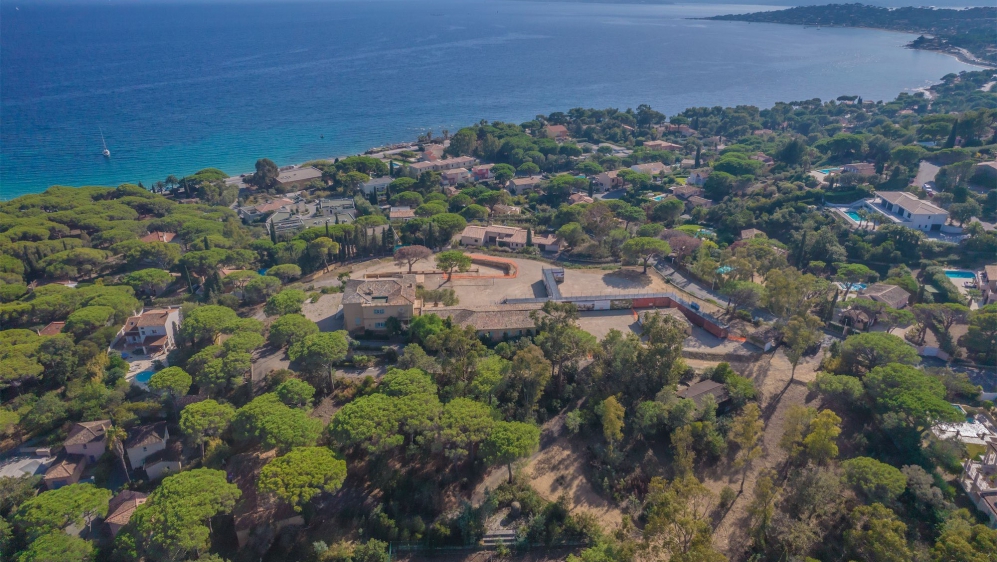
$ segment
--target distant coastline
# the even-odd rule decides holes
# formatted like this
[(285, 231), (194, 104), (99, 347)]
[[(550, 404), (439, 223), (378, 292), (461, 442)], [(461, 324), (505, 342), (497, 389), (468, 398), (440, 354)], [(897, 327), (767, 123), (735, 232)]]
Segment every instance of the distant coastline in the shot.
[[(748, 105), (767, 107), (778, 101), (858, 94), (867, 99), (883, 99), (933, 83), (948, 73), (976, 69), (956, 59), (898, 48), (912, 39), (868, 31), (817, 33), (788, 27), (736, 26), (686, 19), (770, 8), (683, 4), (664, 5), (580, 2), (464, 2), (433, 0), (429, 3), (395, 2), (397, 16), (385, 21), (382, 3), (172, 4), (78, 6), (2, 8), (2, 114), (0, 118), (0, 198), (9, 199), (56, 185), (148, 184), (213, 166), (231, 173), (252, 171), (255, 160), (266, 156), (281, 165), (362, 152), (371, 147), (412, 140), (429, 130), (439, 134), (486, 119), (517, 123), (565, 107), (634, 107), (644, 102), (669, 115), (693, 106)], [(213, 31), (218, 22), (228, 22), (239, 41), (226, 41)], [(250, 40), (252, 31), (275, 21), (285, 30)], [(328, 29), (349, 16), (355, 33), (328, 35)], [(112, 157), (101, 156), (101, 127)], [(127, 46), (144, 40), (150, 50), (140, 52)], [(101, 57), (83, 55), (99, 46)], [(438, 31), (428, 35), (419, 31), (429, 25)], [(82, 25), (95, 33), (74, 33)], [(68, 40), (51, 42), (53, 33)], [(54, 62), (38, 67), (38, 58)]]
[(855, 28), (918, 34), (919, 37), (907, 44), (907, 48), (939, 52), (952, 56), (964, 63), (984, 68), (997, 68), (997, 53), (992, 51), (997, 42), (997, 7), (974, 7), (962, 9), (948, 9), (909, 7), (892, 9), (876, 6), (857, 4), (829, 4), (820, 6), (799, 6), (783, 10), (712, 16), (692, 19), (719, 21), (737, 21), (753, 23), (771, 23), (810, 27), (836, 27)]

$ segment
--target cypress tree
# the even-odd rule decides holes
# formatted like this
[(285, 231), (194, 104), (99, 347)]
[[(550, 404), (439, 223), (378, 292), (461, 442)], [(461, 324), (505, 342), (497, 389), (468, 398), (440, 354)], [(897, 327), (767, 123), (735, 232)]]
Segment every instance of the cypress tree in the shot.
[(698, 169), (701, 165), (701, 147), (697, 146), (695, 157), (695, 159), (694, 168)]
[(956, 140), (957, 131), (959, 120), (958, 120), (953, 124), (948, 138), (943, 148), (954, 148)]
[(273, 225), (271, 223), (270, 230), (271, 240), (273, 244), (277, 245), (277, 239), (275, 229)]
[(532, 228), (527, 227), (526, 240), (526, 246), (528, 247), (532, 247), (533, 245)]
[(330, 237), (329, 224), (327, 220), (325, 223), (325, 233), (326, 237)]
[(594, 182), (590, 181), (588, 187), (588, 194), (589, 198), (594, 197)]

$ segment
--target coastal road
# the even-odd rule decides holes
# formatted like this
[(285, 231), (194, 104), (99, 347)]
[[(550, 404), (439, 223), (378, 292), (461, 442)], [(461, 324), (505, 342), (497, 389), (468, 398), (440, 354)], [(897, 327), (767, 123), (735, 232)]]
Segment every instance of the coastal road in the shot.
[[(658, 271), (665, 277), (669, 279), (671, 283), (685, 291), (703, 300), (711, 299), (718, 303), (722, 307), (726, 304), (727, 299), (717, 291), (709, 289), (690, 279), (665, 262), (660, 261), (654, 264), (654, 268)], [(766, 310), (756, 308), (752, 312), (753, 317), (760, 318), (766, 321), (773, 321), (777, 318)]]

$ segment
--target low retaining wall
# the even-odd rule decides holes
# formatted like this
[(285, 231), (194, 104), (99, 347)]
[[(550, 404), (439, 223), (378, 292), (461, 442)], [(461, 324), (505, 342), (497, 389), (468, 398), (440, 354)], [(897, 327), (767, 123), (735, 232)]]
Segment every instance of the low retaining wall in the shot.
[(684, 358), (709, 361), (738, 362), (753, 362), (761, 358), (762, 353), (741, 353), (719, 352), (712, 352), (686, 349), (682, 349), (681, 353)]
[(469, 275), (465, 273), (454, 273), (452, 279), (512, 279), (518, 277), (518, 267), (513, 261), (493, 256), (478, 254), (468, 254), (473, 264), (500, 269), (506, 272), (502, 275)]

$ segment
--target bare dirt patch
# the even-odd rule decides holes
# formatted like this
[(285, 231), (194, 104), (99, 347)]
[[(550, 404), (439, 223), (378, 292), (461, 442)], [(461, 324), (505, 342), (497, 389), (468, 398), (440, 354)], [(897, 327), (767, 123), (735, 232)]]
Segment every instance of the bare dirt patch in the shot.
[(584, 451), (566, 437), (562, 436), (531, 458), (524, 470), (531, 478), (531, 485), (541, 496), (550, 501), (555, 501), (563, 495), (567, 497), (571, 510), (592, 514), (604, 530), (615, 529), (622, 521), (622, 512), (614, 505), (596, 493), (584, 474)]
[[(795, 380), (790, 380), (791, 366), (782, 351), (778, 350), (773, 354), (767, 354), (758, 362), (747, 364), (731, 364), (738, 373), (753, 378), (760, 393), (760, 404), (765, 425), (763, 437), (763, 456), (753, 464), (745, 480), (744, 493), (737, 498), (731, 508), (715, 530), (713, 539), (715, 547), (724, 552), (733, 560), (741, 559), (749, 544), (749, 523), (746, 513), (746, 506), (750, 503), (755, 480), (762, 471), (768, 469), (778, 470), (787, 456), (777, 445), (783, 434), (786, 414), (793, 405), (805, 405), (819, 407), (819, 403), (811, 399), (806, 385), (816, 378), (815, 368), (820, 364), (821, 355), (807, 359), (797, 367)], [(707, 487), (717, 495), (726, 485), (736, 490), (740, 487), (741, 473), (722, 463), (707, 473), (699, 475)]]

